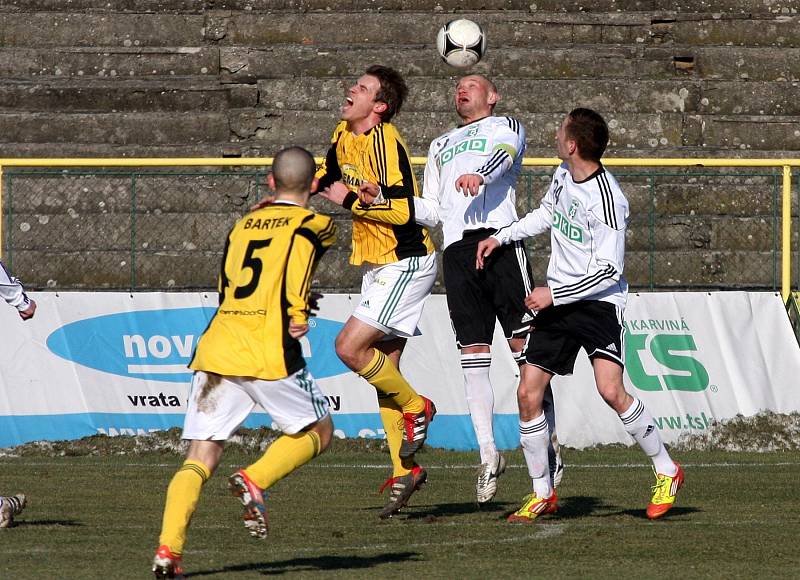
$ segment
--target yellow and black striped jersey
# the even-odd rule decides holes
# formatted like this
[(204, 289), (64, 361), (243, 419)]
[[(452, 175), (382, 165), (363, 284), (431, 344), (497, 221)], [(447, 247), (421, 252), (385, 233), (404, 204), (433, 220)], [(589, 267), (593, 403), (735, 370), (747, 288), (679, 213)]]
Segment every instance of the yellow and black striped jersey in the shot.
[(288, 334), (289, 321), (302, 325), (308, 321), (310, 286), (318, 260), (335, 240), (336, 228), (331, 218), (291, 203), (279, 201), (271, 205), (250, 213), (235, 224), (227, 238), (219, 281), (220, 305), (206, 330), (199, 340), (190, 368), (224, 375), (252, 377), (269, 380), (284, 378), (305, 366), (300, 343)]
[[(342, 181), (350, 190), (343, 206), (353, 214), (351, 263), (357, 265), (364, 263), (383, 264), (390, 263), (412, 256), (424, 256), (433, 252), (434, 248), (427, 229), (415, 222), (413, 197), (420, 195), (411, 166), (408, 150), (397, 129), (390, 123), (381, 123), (360, 135), (356, 135), (347, 129), (347, 121), (341, 121), (334, 131), (331, 145), (324, 161), (316, 175), (320, 180), (319, 190), (323, 189), (335, 181)], [(379, 185), (385, 201), (368, 206), (361, 205), (356, 194), (362, 181), (368, 181)]]

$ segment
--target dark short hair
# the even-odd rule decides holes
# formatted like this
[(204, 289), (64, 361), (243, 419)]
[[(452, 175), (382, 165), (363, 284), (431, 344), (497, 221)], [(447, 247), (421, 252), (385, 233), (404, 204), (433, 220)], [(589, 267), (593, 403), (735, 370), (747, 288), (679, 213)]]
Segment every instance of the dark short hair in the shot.
[(568, 137), (576, 142), (580, 157), (587, 160), (599, 162), (609, 142), (609, 132), (608, 125), (600, 114), (593, 110), (586, 108), (575, 108), (568, 115), (569, 120), (565, 127), (565, 131)]
[(376, 77), (380, 83), (380, 89), (377, 94), (375, 100), (387, 104), (387, 109), (380, 115), (383, 122), (388, 122), (399, 112), (408, 93), (408, 88), (403, 78), (398, 71), (392, 68), (381, 65), (371, 65), (365, 72), (365, 74)]

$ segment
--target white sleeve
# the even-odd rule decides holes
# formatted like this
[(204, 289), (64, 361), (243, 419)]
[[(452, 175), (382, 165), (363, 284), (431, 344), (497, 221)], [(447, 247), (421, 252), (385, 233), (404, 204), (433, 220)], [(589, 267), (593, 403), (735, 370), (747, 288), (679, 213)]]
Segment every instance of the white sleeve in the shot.
[(0, 261), (0, 296), (10, 305), (20, 311), (27, 310), (30, 305), (30, 300), (25, 293), (24, 289), (20, 281), (9, 273), (4, 264)]
[(441, 220), (440, 216), (438, 212), (440, 206), (439, 189), (439, 173), (435, 154), (434, 156), (430, 146), (424, 172), (424, 176), (422, 196), (413, 198), (414, 208), (414, 215), (416, 223), (423, 226), (431, 228), (436, 226)]
[(515, 119), (511, 117), (500, 117), (506, 122), (497, 126), (493, 135), (492, 150), (491, 154), (486, 162), (473, 173), (483, 176), (485, 186), (495, 182), (514, 165), (515, 160), (524, 153), (525, 145), (525, 131), (521, 124)]
[(593, 258), (585, 275), (572, 283), (561, 286), (551, 287), (554, 305), (561, 305), (589, 299), (593, 296), (602, 293), (619, 282), (624, 268), (625, 236), (627, 216), (625, 206), (617, 206), (604, 217), (598, 217), (597, 212), (590, 210), (589, 214), (591, 219), (592, 237), (594, 243)]
[(506, 244), (528, 238), (547, 231), (551, 228), (554, 202), (553, 188), (554, 180), (553, 180), (548, 190), (542, 199), (539, 207), (533, 210), (520, 219), (500, 229), (492, 236), (502, 244)]

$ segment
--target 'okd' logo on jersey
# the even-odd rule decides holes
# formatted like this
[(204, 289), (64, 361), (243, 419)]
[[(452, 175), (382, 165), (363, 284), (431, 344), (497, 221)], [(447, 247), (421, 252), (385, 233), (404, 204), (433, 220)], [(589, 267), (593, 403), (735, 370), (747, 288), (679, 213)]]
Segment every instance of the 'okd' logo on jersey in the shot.
[(582, 243), (583, 241), (583, 230), (579, 227), (573, 224), (562, 214), (558, 211), (554, 209), (553, 218), (553, 223), (552, 227), (564, 235), (571, 241)]
[(487, 138), (475, 138), (462, 141), (452, 147), (448, 148), (439, 155), (439, 167), (443, 166), (453, 160), (458, 155), (466, 152), (479, 153), (487, 153)]

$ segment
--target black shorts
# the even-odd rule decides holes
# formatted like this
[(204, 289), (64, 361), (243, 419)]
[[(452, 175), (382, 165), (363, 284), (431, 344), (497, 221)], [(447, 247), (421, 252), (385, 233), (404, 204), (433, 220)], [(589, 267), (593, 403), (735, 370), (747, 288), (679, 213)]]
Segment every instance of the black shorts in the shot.
[(623, 366), (623, 338), (622, 311), (614, 304), (602, 301), (581, 301), (576, 303), (546, 308), (537, 314), (525, 353), (526, 362), (558, 375), (567, 375), (572, 373), (577, 355), (581, 347), (585, 349), (590, 359), (597, 357), (605, 358)]
[(464, 232), (463, 239), (448, 246), (443, 253), (443, 267), (449, 313), (459, 348), (475, 345), (491, 345), (496, 321), (500, 322), (506, 338), (526, 335), (534, 315), (524, 306), (524, 299), (533, 289), (532, 274), (524, 247), (521, 242), (498, 247), (487, 260), (483, 270), (477, 270), (475, 264), (478, 243), (492, 234), (496, 230), (483, 229)]

